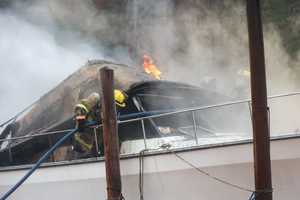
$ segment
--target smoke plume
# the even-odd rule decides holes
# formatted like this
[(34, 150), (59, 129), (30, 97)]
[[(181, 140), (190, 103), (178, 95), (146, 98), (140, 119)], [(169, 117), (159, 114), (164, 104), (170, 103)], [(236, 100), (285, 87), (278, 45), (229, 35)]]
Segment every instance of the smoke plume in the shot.
[[(197, 1), (189, 0), (184, 1), (166, 0), (129, 0), (118, 6), (127, 8), (121, 12), (107, 9), (101, 10), (96, 8), (93, 0), (50, 0), (37, 0), (16, 2), (7, 8), (0, 10), (0, 24), (2, 28), (0, 34), (0, 51), (2, 70), (0, 90), (0, 104), (3, 109), (0, 115), (1, 122), (44, 94), (68, 75), (72, 73), (89, 59), (109, 59), (120, 63), (133, 64), (137, 67), (141, 67), (140, 59), (143, 54), (148, 54), (153, 57), (157, 65), (163, 72), (163, 79), (194, 84), (222, 94), (230, 99), (237, 99), (248, 98), (250, 94), (248, 38), (246, 15), (246, 8), (243, 1), (215, 1), (201, 0)], [(269, 95), (292, 91), (299, 90), (299, 70), (300, 51), (297, 59), (292, 59), (283, 47), (282, 39), (275, 27), (270, 24), (265, 24), (264, 28), (268, 91)], [(294, 21), (295, 32), (299, 31), (299, 16), (295, 16)], [(128, 49), (134, 49), (136, 55), (129, 55)]]
[[(139, 0), (132, 3), (131, 7), (135, 7), (136, 13), (132, 16), (135, 26), (134, 30), (138, 32), (132, 35), (138, 35), (137, 45), (141, 54), (146, 53), (151, 54), (157, 61), (159, 66), (163, 68), (166, 78), (200, 85), (207, 81), (215, 80), (216, 84), (214, 89), (233, 98), (244, 98), (249, 97), (249, 77), (242, 71), (249, 71), (249, 63), (248, 34), (246, 16), (246, 6), (240, 1), (223, 1), (211, 3), (208, 1), (203, 0), (195, 2), (191, 1), (186, 1), (175, 5), (174, 1), (155, 1)], [(295, 84), (294, 69), (297, 65), (297, 61), (291, 59), (283, 47), (282, 42), (277, 30), (271, 24), (264, 28), (265, 34), (266, 64), (268, 73), (267, 75), (269, 86), (269, 94), (290, 91), (295, 88)], [(281, 86), (278, 85), (279, 81)]]
[[(137, 1), (132, 1), (130, 8), (133, 10), (131, 19), (134, 32), (133, 39), (140, 54), (151, 54), (156, 61), (156, 64), (163, 70), (163, 78), (189, 83), (217, 92), (226, 96), (231, 100), (250, 98), (249, 52), (246, 7), (243, 1), (208, 1), (204, 0), (196, 1), (174, 1), (168, 0), (162, 1), (154, 0), (150, 1), (146, 0), (141, 0)], [(264, 36), (267, 78), (268, 95), (299, 91), (299, 59), (292, 59), (283, 46), (283, 41), (277, 29), (272, 23), (268, 24), (264, 23)], [(294, 104), (290, 104), (288, 110), (284, 103), (272, 105), (275, 110), (272, 125), (288, 127), (281, 116), (291, 116), (299, 107), (295, 102), (290, 100)], [(243, 111), (236, 112), (238, 110), (223, 108), (226, 113), (234, 111), (235, 115), (227, 115), (223, 113), (223, 118), (219, 116), (219, 121), (227, 121), (226, 118), (232, 117), (231, 121), (228, 125), (233, 129), (234, 124), (239, 124), (238, 113), (242, 116), (248, 116), (250, 125), (250, 119), (249, 110), (245, 104)], [(299, 31), (299, 25), (295, 19), (294, 31)], [(290, 128), (299, 126), (295, 122)], [(249, 127), (248, 125), (240, 124), (243, 127)]]
[(128, 62), (125, 60), (119, 60), (123, 57), (123, 50), (121, 45), (112, 49), (104, 48), (103, 42), (92, 35), (101, 28), (105, 30), (108, 26), (105, 16), (92, 20), (97, 10), (90, 5), (91, 1), (52, 1), (42, 0), (40, 1), (16, 1), (0, 10), (0, 24), (1, 28), (0, 37), (1, 76), (0, 93), (0, 103), (2, 110), (0, 114), (0, 122), (4, 121), (36, 100), (85, 63), (90, 59), (97, 59), (118, 60), (118, 62)]

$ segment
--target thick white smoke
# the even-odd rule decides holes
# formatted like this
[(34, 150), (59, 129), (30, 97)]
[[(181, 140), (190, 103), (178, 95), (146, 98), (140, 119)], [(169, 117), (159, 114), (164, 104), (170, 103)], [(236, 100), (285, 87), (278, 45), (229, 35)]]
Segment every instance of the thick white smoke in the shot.
[[(3, 121), (42, 95), (83, 64), (89, 59), (95, 59), (109, 58), (118, 62), (130, 64), (130, 59), (127, 50), (124, 46), (128, 43), (137, 50), (138, 57), (145, 53), (154, 58), (158, 67), (162, 70), (164, 79), (184, 82), (201, 86), (218, 92), (233, 99), (246, 98), (250, 96), (250, 82), (249, 77), (245, 71), (249, 70), (248, 34), (247, 30), (245, 5), (236, 1), (220, 1), (220, 3), (214, 4), (207, 0), (192, 1), (154, 0), (133, 0), (127, 1), (127, 13), (119, 13), (96, 9), (92, 0), (83, 1), (79, 0), (44, 0), (36, 1), (32, 0), (25, 3), (19, 3), (0, 13), (0, 46), (1, 68), (0, 105), (3, 109), (0, 115), (0, 121)], [(265, 47), (268, 87), (269, 94), (276, 94), (284, 92), (299, 90), (298, 71), (300, 60), (292, 60), (283, 48), (282, 41), (275, 27), (265, 27)], [(299, 21), (294, 18), (295, 31), (299, 31)], [(126, 18), (128, 24), (124, 24)], [(110, 44), (114, 44), (113, 48)]]
[[(131, 8), (135, 8), (135, 12), (132, 16), (135, 34), (133, 39), (141, 54), (145, 53), (152, 55), (163, 72), (163, 78), (178, 81), (185, 82), (205, 87), (206, 89), (216, 91), (232, 99), (245, 99), (250, 97), (249, 56), (248, 33), (247, 26), (246, 5), (240, 1), (223, 1), (212, 3), (206, 0), (177, 2), (176, 9), (174, 1), (168, 0), (162, 1), (156, 0), (137, 0), (132, 2)], [(267, 77), (268, 91), (268, 95), (284, 93), (296, 91), (300, 91), (299, 78), (299, 60), (293, 60), (288, 54), (283, 46), (279, 32), (274, 26), (264, 24), (264, 36)], [(300, 111), (295, 101), (288, 101), (286, 102), (294, 102), (287, 107), (285, 103), (271, 105), (271, 111), (274, 110), (274, 115), (272, 115), (272, 124), (281, 127), (287, 127), (291, 130), (299, 126), (295, 123), (291, 124), (282, 116), (290, 116), (295, 117), (296, 110)], [(235, 115), (226, 115), (220, 116), (220, 121), (225, 121), (228, 117), (232, 119), (228, 126), (232, 127), (239, 123), (238, 116), (248, 116), (250, 125), (250, 114), (246, 104), (245, 109), (239, 112), (233, 109)], [(295, 22), (294, 31), (299, 31), (299, 24)], [(288, 120), (290, 122), (296, 120)]]
[[(135, 37), (138, 49), (141, 54), (146, 53), (151, 55), (156, 59), (158, 66), (162, 68), (165, 78), (199, 85), (213, 80), (217, 84), (212, 84), (210, 89), (215, 90), (228, 96), (234, 98), (246, 98), (250, 96), (250, 79), (244, 71), (249, 71), (249, 62), (248, 37), (246, 9), (246, 5), (241, 1), (217, 1), (212, 3), (206, 0), (177, 2), (169, 0), (160, 1), (156, 0), (137, 0), (132, 2), (131, 7), (135, 11), (131, 18), (134, 23)], [(265, 51), (269, 94), (276, 94), (297, 89), (295, 77), (295, 70), (299, 62), (291, 59), (283, 47), (282, 42), (277, 30), (271, 26), (264, 26), (265, 38)], [(295, 31), (299, 30), (299, 23), (295, 21)]]
[[(53, 1), (35, 1), (23, 3), (20, 2), (0, 11), (0, 24), (1, 28), (0, 35), (1, 78), (0, 91), (0, 104), (1, 108), (0, 121), (4, 121), (36, 100), (85, 63), (90, 59), (99, 59), (108, 58), (109, 51), (104, 51), (95, 38), (84, 35), (77, 29), (72, 30), (70, 27), (65, 28), (63, 23), (59, 23), (51, 11), (57, 4)], [(64, 8), (67, 12), (71, 12), (66, 5)], [(83, 6), (86, 4), (79, 4)]]

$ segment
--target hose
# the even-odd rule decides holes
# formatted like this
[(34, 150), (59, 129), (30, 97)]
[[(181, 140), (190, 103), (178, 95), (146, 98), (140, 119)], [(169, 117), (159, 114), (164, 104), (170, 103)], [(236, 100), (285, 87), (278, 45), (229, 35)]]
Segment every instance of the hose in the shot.
[[(0, 198), (0, 200), (5, 200), (23, 184), (35, 171), (35, 170), (39, 168), (39, 167), (62, 143), (78, 131), (78, 128), (76, 128), (72, 130), (67, 134), (65, 135), (55, 144), (37, 161), (35, 165), (33, 165), (31, 169), (18, 181), (15, 185)], [(155, 114), (160, 114), (164, 112), (158, 111), (147, 112), (131, 114), (122, 117), (122, 115), (119, 120), (124, 120), (129, 118), (136, 117), (147, 116)], [(89, 121), (84, 125), (87, 126), (91, 126), (96, 124), (97, 123), (93, 121)]]
[[(5, 200), (23, 184), (35, 171), (35, 170), (39, 168), (39, 167), (62, 143), (78, 131), (78, 128), (75, 128), (65, 135), (47, 151), (36, 163), (36, 164), (32, 166), (30, 170), (18, 181), (15, 185), (0, 198), (0, 200)], [(149, 116), (157, 114), (162, 114), (167, 112), (165, 111), (152, 111), (148, 112), (145, 112), (130, 114), (122, 116), (119, 117), (119, 120), (123, 120), (134, 117), (142, 117)], [(97, 124), (97, 122), (93, 121), (89, 121), (84, 125), (87, 126), (92, 126)]]
[(67, 134), (62, 137), (59, 141), (46, 152), (37, 162), (15, 185), (0, 198), (0, 200), (4, 200), (8, 198), (17, 188), (23, 184), (25, 180), (27, 180), (36, 169), (52, 154), (64, 141), (70, 137), (79, 130), (77, 129), (78, 128), (74, 129)]

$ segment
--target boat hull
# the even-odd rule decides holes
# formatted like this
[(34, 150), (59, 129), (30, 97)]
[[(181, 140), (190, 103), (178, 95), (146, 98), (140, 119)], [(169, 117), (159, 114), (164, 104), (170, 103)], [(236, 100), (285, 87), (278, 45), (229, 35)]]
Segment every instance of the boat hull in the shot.
[[(245, 191), (220, 182), (199, 172), (170, 152), (158, 153), (160, 154), (153, 153), (144, 157), (144, 199), (171, 200), (177, 199), (179, 200), (184, 199), (197, 200), (202, 199), (219, 200), (246, 199), (250, 196), (251, 192)], [(60, 200), (91, 200), (106, 199), (105, 164), (103, 160), (97, 161), (68, 163), (46, 166), (40, 169), (21, 186), (9, 199), (14, 200), (51, 200), (55, 199)], [(253, 189), (254, 185), (252, 144), (248, 141), (244, 141), (236, 143), (185, 149), (176, 153), (194, 165), (214, 176), (231, 183), (247, 189)], [(300, 167), (300, 138), (295, 137), (277, 139), (271, 142), (272, 172), (274, 195), (275, 199), (284, 199), (295, 200), (299, 198), (300, 176), (298, 170)], [(121, 160), (122, 188), (123, 194), (126, 199), (139, 199), (139, 158), (136, 156), (128, 156)], [(4, 170), (0, 172), (0, 190), (1, 194), (8, 190), (29, 169), (18, 169), (18, 167), (13, 170)]]

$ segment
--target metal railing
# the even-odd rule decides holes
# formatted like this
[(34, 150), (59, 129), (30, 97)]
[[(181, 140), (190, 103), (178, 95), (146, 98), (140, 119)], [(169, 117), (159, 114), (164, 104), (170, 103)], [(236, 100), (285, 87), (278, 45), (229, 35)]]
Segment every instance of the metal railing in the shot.
[[(251, 120), (251, 99), (245, 99), (243, 100), (232, 101), (224, 103), (205, 106), (197, 107), (193, 107), (186, 109), (177, 110), (171, 111), (160, 111), (154, 112), (155, 114), (148, 116), (118, 121), (118, 124), (123, 124), (132, 122), (136, 122), (140, 121), (141, 124), (142, 134), (144, 144), (144, 148), (147, 149), (148, 145), (147, 144), (147, 139), (146, 134), (147, 136), (145, 125), (145, 120), (171, 116), (172, 115), (176, 115), (184, 113), (191, 113), (192, 125), (193, 132), (195, 141), (195, 145), (198, 146), (199, 144), (197, 133), (198, 129), (206, 129), (198, 126), (196, 122), (196, 112), (210, 109), (223, 107), (241, 104), (247, 103), (249, 108), (250, 118)], [(9, 157), (11, 161), (13, 160), (12, 156), (11, 147), (11, 142), (13, 141), (39, 137), (46, 136), (51, 136), (55, 134), (69, 132), (70, 128), (65, 130), (55, 131), (43, 132), (43, 131), (32, 133), (28, 135), (17, 137), (2, 139), (1, 138), (0, 142), (7, 142), (7, 146), (1, 149), (1, 151), (6, 148), (8, 149)], [(292, 92), (294, 93), (281, 94), (279, 95), (269, 96), (268, 99), (275, 99), (280, 98), (300, 95), (300, 92)], [(98, 140), (97, 138), (96, 129), (100, 129), (102, 125), (97, 125), (92, 127), (94, 131), (95, 142), (97, 146), (97, 152), (99, 152), (98, 145)]]
[(74, 130), (72, 129), (67, 129), (63, 130), (55, 131), (44, 132), (46, 131), (34, 132), (29, 135), (28, 135), (17, 137), (10, 138), (0, 139), (0, 142), (10, 141), (15, 140), (19, 140), (24, 139), (37, 137), (51, 135), (59, 133), (63, 133), (68, 132)]

